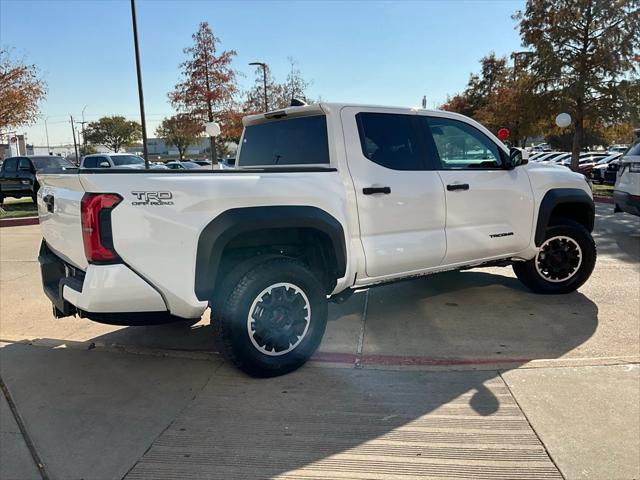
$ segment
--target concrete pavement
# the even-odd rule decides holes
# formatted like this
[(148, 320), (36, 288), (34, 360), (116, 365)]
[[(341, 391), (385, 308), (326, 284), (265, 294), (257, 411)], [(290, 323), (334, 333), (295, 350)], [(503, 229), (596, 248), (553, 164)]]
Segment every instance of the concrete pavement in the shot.
[[(637, 420), (638, 368), (624, 364), (637, 362), (640, 355), (640, 219), (627, 215), (610, 215), (610, 205), (598, 206), (595, 235), (600, 257), (591, 280), (577, 293), (554, 297), (534, 295), (522, 288), (509, 269), (481, 269), (437, 275), (357, 293), (346, 304), (331, 306), (327, 333), (314, 363), (291, 375), (271, 380), (250, 380), (221, 361), (206, 318), (194, 327), (115, 327), (73, 318), (54, 320), (41, 289), (36, 258), (40, 234), (37, 226), (0, 229), (0, 338), (8, 342), (0, 350), (0, 371), (51, 478), (130, 478), (233, 478), (283, 476), (291, 478), (348, 478), (493, 477), (638, 478), (640, 474)], [(2, 403), (0, 478), (29, 478), (37, 472)]]

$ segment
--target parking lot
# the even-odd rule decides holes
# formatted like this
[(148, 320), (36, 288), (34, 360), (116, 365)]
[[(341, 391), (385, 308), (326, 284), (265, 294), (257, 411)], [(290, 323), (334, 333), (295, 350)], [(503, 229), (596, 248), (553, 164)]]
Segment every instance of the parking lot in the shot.
[[(222, 360), (206, 317), (192, 329), (170, 325), (151, 327), (122, 327), (103, 325), (76, 318), (52, 319), (50, 305), (41, 290), (36, 258), (41, 235), (36, 225), (0, 229), (0, 352), (2, 381), (12, 405), (2, 399), (2, 424), (3, 478), (40, 478), (42, 471), (51, 478), (361, 478), (638, 478), (640, 474), (640, 408), (640, 219), (626, 214), (613, 215), (611, 205), (598, 203), (595, 234), (599, 257), (593, 277), (577, 292), (562, 296), (539, 296), (526, 291), (509, 268), (491, 268), (441, 274), (356, 293), (345, 304), (331, 306), (327, 334), (313, 361), (301, 370), (277, 379), (257, 380), (246, 377)], [(32, 458), (33, 453), (43, 463), (40, 473)]]

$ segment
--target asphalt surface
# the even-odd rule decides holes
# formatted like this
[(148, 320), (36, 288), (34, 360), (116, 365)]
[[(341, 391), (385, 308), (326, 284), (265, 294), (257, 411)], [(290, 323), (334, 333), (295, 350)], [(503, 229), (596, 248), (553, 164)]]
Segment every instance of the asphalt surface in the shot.
[[(343, 305), (331, 305), (328, 331), (314, 361), (295, 373), (276, 379), (254, 381), (225, 363), (219, 355), (206, 317), (190, 330), (169, 325), (153, 327), (115, 327), (73, 318), (54, 320), (41, 288), (36, 258), (40, 237), (39, 226), (0, 228), (0, 340), (0, 374), (17, 411), (0, 401), (0, 478), (39, 478), (32, 454), (41, 459), (50, 478), (364, 478), (640, 478), (640, 372), (640, 219), (626, 214), (613, 215), (611, 205), (599, 205), (594, 234), (600, 255), (592, 278), (576, 293), (555, 297), (535, 295), (522, 288), (509, 268), (480, 269), (436, 275), (357, 293)], [(16, 426), (14, 412), (23, 420), (25, 433)]]

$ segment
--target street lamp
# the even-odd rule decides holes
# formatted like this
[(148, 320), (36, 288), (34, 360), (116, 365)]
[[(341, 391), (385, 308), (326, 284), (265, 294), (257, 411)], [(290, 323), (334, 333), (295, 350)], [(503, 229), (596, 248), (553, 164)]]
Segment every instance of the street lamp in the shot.
[(148, 151), (147, 144), (146, 120), (144, 106), (144, 101), (141, 70), (139, 46), (138, 41), (137, 20), (136, 15), (135, 0), (131, 0), (131, 16), (133, 31), (134, 48), (136, 64), (136, 68), (139, 100), (142, 132), (143, 149), (143, 153), (145, 164), (145, 168), (149, 169)]
[(267, 89), (267, 79), (266, 74), (267, 68), (267, 64), (262, 62), (252, 62), (248, 64), (251, 66), (258, 66), (262, 67), (263, 71), (263, 76), (264, 98), (264, 107), (266, 113), (268, 110)]

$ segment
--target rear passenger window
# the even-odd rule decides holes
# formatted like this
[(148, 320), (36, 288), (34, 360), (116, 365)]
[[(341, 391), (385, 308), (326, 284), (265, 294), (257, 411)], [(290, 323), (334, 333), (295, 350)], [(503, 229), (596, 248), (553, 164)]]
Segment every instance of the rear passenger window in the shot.
[(378, 113), (363, 113), (356, 114), (362, 150), (365, 157), (377, 164), (390, 169), (399, 170), (424, 170), (424, 163), (421, 157), (419, 142), (414, 121), (414, 116), (409, 115)]
[(254, 166), (299, 165), (328, 164), (329, 158), (326, 117), (322, 115), (311, 116), (277, 120), (246, 127), (244, 133), (238, 163), (239, 167)]

